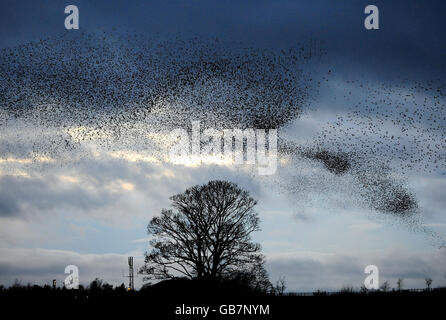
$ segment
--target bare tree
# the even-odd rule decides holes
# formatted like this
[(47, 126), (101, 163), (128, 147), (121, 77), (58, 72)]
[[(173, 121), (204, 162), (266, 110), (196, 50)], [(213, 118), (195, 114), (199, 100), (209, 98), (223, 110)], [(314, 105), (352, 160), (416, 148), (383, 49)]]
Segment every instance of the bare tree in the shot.
[(367, 294), (369, 293), (369, 289), (363, 284), (362, 284), (359, 291), (361, 294)]
[(390, 290), (390, 286), (389, 281), (385, 281), (380, 287), (380, 290), (384, 292), (386, 292)]
[(191, 187), (184, 192), (170, 197), (172, 209), (163, 209), (160, 216), (153, 217), (148, 226), (148, 234), (154, 236), (150, 243), (153, 249), (145, 254), (145, 264), (139, 272), (146, 275), (145, 279), (167, 279), (179, 277), (184, 277), (202, 279), (216, 279), (236, 277), (243, 275), (257, 276), (260, 281), (269, 282), (264, 266), (264, 257), (260, 252), (261, 248), (259, 244), (252, 242), (250, 233), (260, 230), (258, 215), (254, 209), (257, 202), (245, 191), (239, 188), (236, 184), (225, 181), (211, 181), (205, 185)]
[(340, 291), (340, 293), (345, 294), (350, 294), (354, 292), (354, 287), (351, 285), (343, 285), (343, 286)]
[(398, 291), (401, 291), (403, 288), (403, 284), (404, 286), (403, 280), (402, 278), (398, 278), (397, 283), (397, 287)]
[(426, 288), (429, 292), (432, 283), (432, 279), (428, 277), (426, 278), (425, 279)]
[(276, 284), (274, 288), (274, 292), (278, 295), (282, 297), (286, 288), (285, 281), (285, 277), (280, 277), (278, 281), (277, 280)]

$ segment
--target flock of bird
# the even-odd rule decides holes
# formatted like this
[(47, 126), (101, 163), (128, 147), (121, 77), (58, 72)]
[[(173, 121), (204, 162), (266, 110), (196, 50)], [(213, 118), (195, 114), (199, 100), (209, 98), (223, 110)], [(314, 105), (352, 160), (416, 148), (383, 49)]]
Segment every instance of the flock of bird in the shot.
[[(147, 133), (168, 132), (176, 127), (189, 128), (192, 120), (201, 120), (203, 127), (224, 128), (275, 128), (280, 130), (298, 122), (303, 112), (314, 105), (320, 83), (313, 78), (309, 65), (325, 54), (323, 48), (315, 42), (310, 41), (299, 47), (283, 50), (271, 50), (250, 48), (216, 39), (186, 38), (159, 39), (126, 34), (80, 33), (31, 42), (0, 51), (0, 158), (43, 155), (58, 159), (73, 152), (82, 152), (85, 142), (92, 141), (105, 149), (116, 150), (150, 151), (156, 156), (162, 151), (147, 138)], [(400, 216), (409, 215), (417, 209), (416, 197), (400, 178), (415, 172), (436, 173), (444, 174), (446, 135), (445, 84), (440, 79), (429, 82), (400, 82), (398, 86), (365, 81), (352, 81), (345, 91), (346, 99), (351, 99), (352, 105), (348, 113), (340, 115), (322, 127), (317, 135), (304, 144), (284, 139), (279, 139), (279, 154), (293, 159), (287, 165), (292, 168), (299, 162), (319, 163), (332, 175), (331, 188), (336, 189), (336, 180), (349, 174), (355, 183), (355, 193), (360, 195), (366, 205), (375, 210)], [(288, 179), (282, 181), (282, 188), (294, 195), (305, 188), (305, 181)], [(25, 137), (27, 130), (32, 133)]]
[[(395, 180), (391, 176), (407, 177), (412, 175), (423, 174), (444, 176), (446, 171), (446, 115), (445, 102), (446, 84), (440, 79), (423, 82), (417, 82), (405, 80), (400, 81), (397, 86), (386, 83), (378, 85), (362, 81), (353, 84), (358, 88), (359, 98), (348, 113), (339, 116), (322, 131), (315, 140), (318, 149), (334, 152), (343, 151), (343, 159), (349, 159), (352, 165), (348, 168), (363, 182), (364, 189), (372, 191), (367, 193), (367, 198), (374, 198), (377, 193), (387, 201), (375, 203), (376, 209), (398, 213), (405, 213), (411, 209), (417, 207), (416, 198), (401, 185), (392, 184), (397, 188), (389, 188), (389, 181)], [(373, 179), (369, 172), (376, 172)]]

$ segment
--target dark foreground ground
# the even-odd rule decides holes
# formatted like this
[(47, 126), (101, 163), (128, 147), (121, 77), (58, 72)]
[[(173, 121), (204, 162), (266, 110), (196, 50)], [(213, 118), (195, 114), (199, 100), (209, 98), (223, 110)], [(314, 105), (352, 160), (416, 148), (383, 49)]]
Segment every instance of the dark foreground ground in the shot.
[(320, 293), (311, 296), (262, 294), (239, 288), (219, 285), (180, 283), (155, 286), (141, 291), (128, 291), (123, 287), (114, 288), (110, 287), (92, 288), (76, 290), (54, 289), (50, 287), (24, 286), (0, 290), (0, 305), (4, 315), (6, 311), (11, 311), (15, 318), (44, 316), (46, 318), (60, 318), (73, 317), (85, 319), (109, 317), (127, 319), (134, 318), (147, 319), (305, 319), (327, 317), (361, 319), (367, 317), (376, 317), (383, 318), (398, 317), (425, 318), (430, 317), (443, 319), (446, 305), (446, 288), (439, 288), (426, 291), (400, 291), (360, 293), (356, 292)]

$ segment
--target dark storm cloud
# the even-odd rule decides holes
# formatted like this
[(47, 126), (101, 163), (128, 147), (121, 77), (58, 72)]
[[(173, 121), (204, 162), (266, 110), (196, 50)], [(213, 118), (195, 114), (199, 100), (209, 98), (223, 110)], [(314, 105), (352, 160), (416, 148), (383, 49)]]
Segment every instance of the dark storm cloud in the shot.
[[(65, 132), (56, 139), (43, 144), (33, 143), (32, 148), (45, 151), (75, 148), (74, 139), (86, 141), (106, 134), (105, 144), (113, 149), (119, 140), (131, 149), (148, 149), (147, 140), (134, 130), (135, 124), (155, 114), (155, 120), (150, 125), (169, 129), (179, 125), (183, 127), (195, 118), (215, 126), (282, 127), (299, 118), (304, 106), (310, 102), (309, 93), (314, 85), (311, 78), (299, 71), (300, 63), (321, 53), (309, 50), (303, 54), (291, 44), (304, 35), (318, 38), (328, 43), (328, 62), (335, 61), (341, 67), (347, 67), (342, 61), (354, 62), (356, 67), (366, 60), (370, 62), (365, 70), (378, 61), (384, 65), (398, 62), (406, 64), (422, 56), (419, 45), (426, 42), (426, 36), (418, 32), (408, 32), (408, 24), (399, 25), (402, 13), (412, 17), (415, 7), (419, 18), (411, 21), (415, 26), (427, 21), (433, 21), (430, 28), (441, 26), (429, 13), (437, 8), (433, 3), (429, 10), (418, 10), (419, 6), (403, 3), (392, 7), (383, 2), (376, 3), (381, 10), (382, 30), (368, 32), (363, 29), (363, 5), (359, 2), (327, 2), (315, 1), (310, 3), (257, 1), (231, 5), (219, 2), (189, 2), (130, 4), (124, 2), (86, 4), (81, 11), (84, 31), (27, 43), (2, 50), (1, 70), (2, 74), (1, 91), (7, 119), (16, 118), (54, 128), (89, 126), (89, 131), (74, 138)], [(339, 150), (311, 147), (306, 154), (298, 147), (292, 154), (309, 158), (322, 163), (327, 170), (337, 175), (354, 173), (363, 186), (361, 193), (373, 209), (400, 214), (417, 207), (416, 200), (405, 187), (387, 178), (388, 172), (362, 165), (371, 153), (354, 154), (344, 151), (352, 139), (344, 134), (333, 146)], [(125, 29), (156, 25), (154, 20), (147, 21), (144, 11), (152, 8), (151, 14), (165, 12), (157, 16), (158, 27), (169, 25), (168, 32), (188, 22), (188, 31), (228, 38), (237, 28), (241, 41), (251, 37), (258, 46), (285, 46), (288, 50), (273, 50), (247, 49), (204, 38), (186, 41), (168, 38), (152, 43), (130, 33), (116, 34), (109, 30), (103, 33), (94, 33), (97, 26), (107, 29), (113, 21)], [(431, 38), (431, 50), (422, 51), (431, 65), (438, 62), (439, 41)], [(7, 155), (15, 145), (2, 144), (2, 156)], [(135, 13), (131, 23), (122, 18)], [(9, 3), (7, 12), (14, 11), (14, 6)], [(15, 207), (5, 204), (5, 212)], [(401, 65), (396, 65), (394, 71), (402, 71)], [(257, 41), (260, 34), (267, 40)], [(407, 51), (408, 46), (416, 49)], [(54, 23), (56, 16), (48, 24)]]
[[(332, 62), (344, 61), (341, 68), (354, 72), (362, 73), (367, 72), (369, 77), (373, 75), (381, 78), (391, 74), (401, 76), (429, 76), (429, 72), (441, 75), (439, 68), (444, 66), (446, 24), (442, 14), (446, 9), (446, 4), (442, 1), (389, 1), (377, 0), (372, 3), (380, 9), (380, 31), (368, 31), (362, 26), (365, 17), (364, 8), (370, 3), (366, 1), (327, 1), (323, 0), (307, 1), (244, 1), (240, 2), (226, 1), (180, 1), (116, 1), (112, 4), (108, 1), (76, 1), (81, 13), (80, 26), (85, 31), (116, 28), (135, 30), (148, 34), (163, 33), (189, 32), (195, 34), (228, 38), (262, 46), (288, 47), (303, 37), (312, 37), (326, 42), (329, 49)], [(52, 2), (46, 5), (36, 1), (3, 1), (0, 13), (0, 41), (2, 47), (43, 38), (63, 32), (64, 2)]]
[[(60, 157), (58, 150), (71, 150), (76, 147), (75, 141), (87, 142), (92, 139), (111, 150), (121, 145), (133, 151), (148, 149), (153, 153), (157, 153), (141, 130), (158, 133), (163, 130), (189, 126), (191, 119), (202, 121), (204, 125), (219, 128), (241, 127), (268, 128), (280, 128), (299, 118), (305, 107), (311, 100), (311, 94), (315, 86), (312, 78), (301, 69), (307, 62), (321, 55), (322, 49), (311, 42), (301, 47), (278, 51), (230, 47), (216, 40), (204, 40), (193, 38), (186, 41), (179, 39), (167, 41), (151, 40), (127, 34), (115, 37), (106, 33), (96, 34), (82, 34), (33, 42), (2, 51), (0, 93), (3, 98), (4, 124), (18, 119), (29, 125), (39, 125), (50, 130), (60, 131), (55, 140), (43, 136), (38, 143), (32, 143), (32, 149), (47, 154), (54, 150), (54, 156)], [(369, 198), (372, 208), (386, 212), (401, 214), (416, 207), (416, 201), (405, 190), (389, 180), (383, 181), (381, 176), (362, 180), (365, 198)], [(310, 149), (302, 152), (302, 147), (288, 144), (292, 154), (322, 162), (327, 169), (336, 174), (343, 174), (352, 168), (352, 160), (346, 153)], [(84, 127), (89, 129), (73, 138), (65, 129)], [(3, 157), (12, 151), (8, 147), (15, 148), (15, 144), (4, 144)], [(376, 182), (381, 187), (375, 188)]]

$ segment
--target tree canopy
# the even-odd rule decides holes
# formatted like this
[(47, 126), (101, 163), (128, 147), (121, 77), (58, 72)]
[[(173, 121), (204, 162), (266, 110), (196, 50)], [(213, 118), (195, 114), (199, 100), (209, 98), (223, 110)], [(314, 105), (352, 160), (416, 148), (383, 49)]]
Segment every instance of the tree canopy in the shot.
[(180, 277), (185, 277), (193, 279), (242, 279), (258, 286), (264, 287), (269, 285), (267, 274), (264, 268), (264, 258), (259, 244), (252, 241), (250, 233), (260, 230), (258, 213), (253, 209), (258, 202), (252, 198), (247, 191), (243, 190), (233, 183), (225, 181), (211, 181), (204, 185), (196, 185), (179, 194), (170, 197), (172, 209), (163, 209), (160, 216), (153, 217), (148, 226), (148, 234), (154, 236), (150, 242), (152, 250), (145, 255), (145, 265), (140, 269), (140, 273), (145, 274), (147, 279), (168, 279)]

